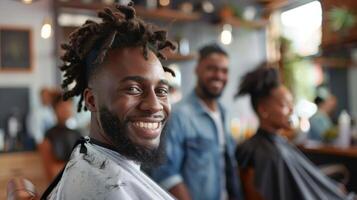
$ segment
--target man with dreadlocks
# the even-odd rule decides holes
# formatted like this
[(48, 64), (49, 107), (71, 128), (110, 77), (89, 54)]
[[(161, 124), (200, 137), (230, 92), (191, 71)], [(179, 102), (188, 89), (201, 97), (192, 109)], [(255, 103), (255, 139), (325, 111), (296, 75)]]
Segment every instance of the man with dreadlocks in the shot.
[[(82, 101), (86, 102), (83, 109), (87, 109), (91, 112), (90, 135), (79, 141), (73, 151), (70, 159), (65, 168), (56, 178), (43, 195), (41, 199), (126, 199), (155, 199), (173, 199), (170, 195), (163, 190), (142, 172), (140, 170), (140, 164), (154, 164), (159, 160), (162, 147), (163, 130), (170, 111), (170, 106), (168, 100), (168, 85), (164, 75), (165, 71), (173, 72), (162, 66), (158, 58), (165, 58), (159, 51), (167, 47), (171, 49), (175, 48), (171, 42), (166, 39), (166, 32), (137, 18), (131, 2), (128, 6), (116, 5), (116, 11), (106, 8), (97, 15), (103, 20), (100, 24), (90, 20), (70, 35), (70, 42), (62, 46), (66, 51), (63, 57), (64, 64), (61, 68), (65, 78), (62, 85), (65, 91), (64, 99), (79, 95), (78, 111), (82, 109)], [(73, 82), (75, 87), (69, 87)]]

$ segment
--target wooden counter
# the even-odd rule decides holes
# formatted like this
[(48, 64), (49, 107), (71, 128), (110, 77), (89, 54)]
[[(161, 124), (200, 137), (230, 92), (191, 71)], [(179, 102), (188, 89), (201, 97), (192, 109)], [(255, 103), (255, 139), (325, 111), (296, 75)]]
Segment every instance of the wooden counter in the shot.
[(43, 162), (38, 152), (19, 152), (17, 153), (4, 153), (0, 154), (0, 199), (6, 199), (6, 190), (8, 181), (12, 178), (16, 177), (20, 177), (25, 178), (31, 181), (36, 187), (37, 191), (40, 195), (49, 184), (46, 178), (44, 169)]
[(304, 147), (300, 146), (299, 148), (313, 163), (317, 165), (336, 164), (341, 164), (345, 166), (348, 170), (350, 174), (349, 180), (346, 186), (349, 191), (357, 192), (357, 147), (353, 146), (348, 148), (339, 148), (331, 146), (324, 146)]
[(353, 158), (357, 158), (357, 147), (355, 146), (350, 147), (346, 148), (339, 148), (337, 147), (324, 145), (324, 146), (309, 147), (303, 146), (299, 146), (299, 147), (303, 152), (310, 153), (315, 153), (332, 155), (341, 156), (345, 156)]

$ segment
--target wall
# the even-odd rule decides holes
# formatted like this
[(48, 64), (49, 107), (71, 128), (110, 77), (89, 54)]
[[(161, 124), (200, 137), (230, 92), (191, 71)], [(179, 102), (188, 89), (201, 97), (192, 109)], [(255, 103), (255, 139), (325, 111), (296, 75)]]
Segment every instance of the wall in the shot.
[(32, 32), (33, 68), (31, 72), (0, 72), (0, 87), (28, 87), (30, 90), (30, 106), (33, 107), (38, 100), (38, 94), (41, 87), (46, 86), (53, 86), (55, 83), (55, 75), (56, 73), (54, 51), (54, 44), (53, 37), (46, 39), (41, 38), (40, 31), (44, 18), (51, 16), (51, 5), (49, 0), (44, 0), (36, 2), (30, 5), (26, 5), (20, 2), (22, 1), (4, 0), (0, 0), (0, 26), (24, 27), (32, 29)]

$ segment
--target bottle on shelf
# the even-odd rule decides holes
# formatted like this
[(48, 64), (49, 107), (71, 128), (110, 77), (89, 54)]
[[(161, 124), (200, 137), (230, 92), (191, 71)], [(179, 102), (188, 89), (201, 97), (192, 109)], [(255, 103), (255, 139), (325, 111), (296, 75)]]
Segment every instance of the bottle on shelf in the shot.
[(339, 131), (338, 136), (336, 140), (336, 146), (343, 148), (346, 148), (350, 146), (351, 142), (351, 118), (347, 111), (346, 110), (342, 110), (338, 118), (338, 129)]
[(188, 55), (190, 53), (190, 49), (189, 40), (187, 38), (180, 36), (182, 35), (177, 35), (176, 37), (177, 47), (177, 51), (179, 55)]

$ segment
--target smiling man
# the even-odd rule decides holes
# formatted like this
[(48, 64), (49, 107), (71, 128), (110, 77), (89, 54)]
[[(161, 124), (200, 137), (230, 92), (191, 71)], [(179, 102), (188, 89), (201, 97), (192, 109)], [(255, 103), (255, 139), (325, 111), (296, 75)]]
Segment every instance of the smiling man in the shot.
[(200, 49), (200, 55), (196, 69), (197, 80), (197, 84), (194, 90), (189, 96), (174, 107), (171, 118), (168, 124), (166, 151), (167, 158), (165, 164), (152, 170), (151, 175), (161, 186), (168, 190), (176, 197), (181, 200), (189, 199), (200, 200), (213, 200), (242, 199), (237, 174), (237, 167), (234, 160), (234, 156), (235, 144), (228, 130), (226, 112), (222, 105), (218, 100), (224, 90), (228, 77), (228, 67), (229, 61), (227, 53), (220, 47), (215, 44), (210, 44)]
[(154, 199), (172, 199), (170, 195), (163, 190), (144, 174), (140, 170), (140, 164), (152, 165), (158, 163), (161, 154), (162, 144), (161, 140), (164, 136), (164, 128), (170, 112), (170, 105), (168, 101), (168, 84), (165, 78), (165, 71), (172, 73), (169, 69), (162, 66), (158, 57), (164, 58), (159, 51), (167, 47), (174, 49), (172, 43), (166, 40), (166, 31), (158, 30), (153, 25), (147, 24), (135, 16), (135, 12), (131, 4), (127, 6), (117, 5), (115, 11), (106, 9), (97, 15), (102, 19), (101, 23), (88, 21), (71, 35), (69, 43), (62, 46), (66, 51), (63, 57), (64, 64), (61, 68), (65, 77), (62, 85), (65, 91), (64, 100), (77, 95), (81, 97), (78, 106), (80, 112), (83, 99), (85, 103), (84, 108), (91, 112), (90, 135), (79, 142), (73, 151), (71, 157), (64, 170), (44, 193), (42, 199)]

